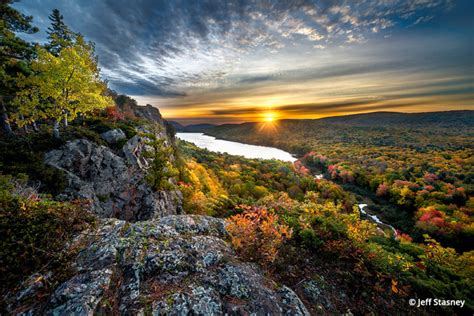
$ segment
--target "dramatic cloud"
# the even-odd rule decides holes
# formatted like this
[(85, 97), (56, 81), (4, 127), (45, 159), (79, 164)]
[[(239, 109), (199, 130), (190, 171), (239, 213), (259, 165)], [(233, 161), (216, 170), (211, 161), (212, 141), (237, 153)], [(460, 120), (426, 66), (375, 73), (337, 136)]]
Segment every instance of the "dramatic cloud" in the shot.
[[(460, 102), (459, 94), (468, 95), (472, 92), (473, 64), (472, 24), (466, 14), (474, 6), (467, 0), (456, 2), (449, 0), (340, 0), (253, 1), (249, 0), (223, 1), (89, 0), (26, 0), (17, 4), (18, 8), (35, 17), (35, 22), (44, 31), (30, 38), (41, 42), (45, 40), (49, 13), (54, 8), (60, 9), (70, 27), (95, 42), (103, 75), (114, 89), (158, 106), (167, 116), (184, 117), (199, 115), (229, 116), (236, 113), (246, 119), (240, 108), (278, 108), (290, 115), (302, 115), (301, 111), (290, 110), (292, 104), (336, 104), (340, 98), (357, 100), (363, 98), (383, 102), (402, 94), (401, 87), (408, 82), (411, 93), (411, 110), (417, 110), (422, 97), (455, 95), (452, 107), (466, 107), (474, 105), (471, 98)], [(351, 112), (357, 109), (377, 110), (385, 107), (397, 109), (394, 102), (372, 108), (358, 104), (331, 108)], [(306, 108), (308, 114), (334, 113), (323, 107)], [(441, 78), (452, 85), (447, 89), (436, 85)], [(400, 107), (408, 110), (407, 102), (398, 102)]]

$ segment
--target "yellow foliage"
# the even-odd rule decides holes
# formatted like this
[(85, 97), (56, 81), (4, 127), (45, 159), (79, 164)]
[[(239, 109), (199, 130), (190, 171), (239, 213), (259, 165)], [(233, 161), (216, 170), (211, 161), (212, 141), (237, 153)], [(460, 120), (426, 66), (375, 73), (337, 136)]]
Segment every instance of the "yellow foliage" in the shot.
[(370, 222), (365, 220), (359, 220), (354, 223), (348, 225), (348, 235), (350, 239), (358, 243), (361, 243), (365, 242), (371, 237), (375, 236), (377, 231), (376, 224)]
[(204, 166), (193, 160), (192, 160), (187, 163), (188, 179), (189, 183), (180, 187), (184, 197), (184, 207), (187, 212), (198, 214), (210, 214), (214, 202), (220, 197), (226, 197), (227, 193), (211, 169), (206, 169)]
[(85, 42), (83, 38), (79, 36), (74, 44), (61, 50), (59, 56), (55, 56), (44, 49), (38, 49), (38, 56), (32, 63), (31, 68), (36, 74), (21, 80), (21, 90), (17, 93), (14, 103), (19, 107), (18, 115), (14, 117), (20, 126), (41, 119), (52, 119), (59, 120), (65, 117), (72, 120), (80, 113), (85, 114), (98, 109), (103, 109), (112, 104), (112, 99), (104, 94), (107, 85), (100, 79), (98, 64), (94, 52), (93, 46)]

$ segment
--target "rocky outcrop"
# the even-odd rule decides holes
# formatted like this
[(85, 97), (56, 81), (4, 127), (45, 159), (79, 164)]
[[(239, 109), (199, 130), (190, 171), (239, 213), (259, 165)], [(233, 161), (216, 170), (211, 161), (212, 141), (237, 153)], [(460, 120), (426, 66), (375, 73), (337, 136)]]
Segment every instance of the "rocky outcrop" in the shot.
[(113, 129), (103, 133), (100, 135), (102, 139), (103, 139), (109, 144), (116, 144), (121, 141), (125, 139), (126, 139), (126, 134), (120, 129)]
[(286, 286), (280, 286), (264, 276), (258, 267), (253, 264), (241, 262), (226, 242), (227, 234), (223, 220), (205, 216), (182, 215), (165, 217), (158, 220), (130, 223), (115, 219), (102, 219), (95, 229), (83, 232), (69, 247), (82, 249), (73, 261), (73, 274), (52, 290), (51, 294), (40, 302), (31, 299), (51, 275), (31, 278), (11, 300), (17, 303), (9, 305), (10, 312), (20, 310), (27, 314), (68, 315), (116, 314), (131, 315), (220, 315), (224, 314), (286, 315), (309, 315), (308, 311), (295, 293)]
[(133, 221), (146, 220), (172, 214), (179, 214), (181, 210), (181, 193), (177, 191), (154, 191), (144, 180), (147, 165), (142, 155), (145, 142), (141, 137), (135, 136), (124, 145), (123, 157), (115, 153), (109, 148), (105, 146), (101, 146), (84, 139), (80, 139), (68, 142), (59, 149), (48, 152), (45, 156), (45, 163), (61, 170), (66, 174), (68, 185), (64, 193), (59, 198), (68, 200), (75, 199), (84, 199), (90, 201), (91, 210), (100, 217), (104, 218), (113, 217)]
[(149, 104), (148, 104), (144, 106), (133, 106), (133, 111), (136, 116), (143, 119), (160, 124), (160, 125), (164, 125), (163, 119), (159, 110), (155, 107)]

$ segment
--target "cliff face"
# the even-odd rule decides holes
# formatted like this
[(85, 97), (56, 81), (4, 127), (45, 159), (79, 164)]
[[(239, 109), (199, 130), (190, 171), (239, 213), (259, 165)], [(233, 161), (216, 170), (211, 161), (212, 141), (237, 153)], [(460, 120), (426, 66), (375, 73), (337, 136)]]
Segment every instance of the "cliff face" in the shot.
[(133, 109), (133, 112), (136, 116), (146, 120), (152, 121), (162, 125), (164, 124), (161, 114), (157, 108), (149, 104), (148, 104), (144, 106), (133, 106), (132, 111)]
[[(120, 150), (113, 150), (107, 146), (99, 145), (85, 139), (78, 139), (68, 142), (60, 148), (46, 153), (45, 158), (46, 164), (63, 171), (66, 176), (68, 183), (66, 190), (59, 198), (64, 200), (83, 199), (90, 201), (91, 210), (101, 218), (117, 218), (129, 221), (147, 220), (173, 214), (180, 214), (182, 210), (182, 196), (179, 190), (160, 191), (156, 192), (147, 183), (144, 179), (151, 159), (145, 157), (145, 152), (150, 149), (147, 143), (149, 139), (143, 134), (151, 132), (149, 128), (145, 127), (138, 128), (140, 133), (129, 139)], [(159, 110), (150, 106), (142, 107), (136, 106), (137, 115), (149, 122), (158, 126), (156, 134), (156, 139), (163, 139), (163, 146), (170, 146), (172, 142), (168, 139)], [(102, 138), (111, 144), (116, 144), (126, 136), (121, 130), (117, 129), (102, 134)], [(169, 183), (174, 184), (171, 178)]]
[(18, 293), (10, 298), (9, 312), (21, 311), (26, 315), (44, 314), (51, 315), (74, 315), (113, 314), (142, 315), (146, 313), (154, 315), (211, 315), (234, 314), (309, 315), (308, 311), (295, 293), (285, 286), (280, 286), (263, 276), (259, 268), (252, 264), (240, 261), (225, 241), (227, 236), (224, 220), (205, 216), (175, 215), (152, 221), (143, 221), (131, 224), (124, 221), (113, 219), (101, 220), (97, 228), (82, 233), (69, 247), (81, 249), (73, 261), (73, 273), (60, 284), (47, 299), (40, 303), (34, 299), (47, 285), (51, 274), (34, 275), (25, 282)]
[(59, 149), (46, 153), (45, 160), (47, 164), (64, 171), (69, 182), (65, 192), (61, 197), (68, 200), (75, 199), (85, 199), (91, 202), (91, 210), (102, 218), (114, 217), (131, 221), (144, 220), (160, 217), (171, 214), (179, 214), (181, 210), (181, 195), (179, 191), (153, 191), (144, 179), (146, 172), (146, 166), (142, 163), (137, 148), (144, 141), (132, 138), (125, 145), (122, 151), (123, 155), (119, 156), (106, 146), (100, 146), (84, 139), (75, 140), (69, 142)]

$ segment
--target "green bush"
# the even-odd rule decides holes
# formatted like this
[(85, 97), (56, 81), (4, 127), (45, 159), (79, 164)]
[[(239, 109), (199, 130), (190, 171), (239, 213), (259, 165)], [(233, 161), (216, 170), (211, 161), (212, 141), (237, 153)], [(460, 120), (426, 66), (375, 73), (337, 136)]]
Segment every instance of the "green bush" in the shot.
[(100, 134), (96, 131), (87, 127), (81, 126), (72, 126), (65, 130), (61, 136), (61, 137), (64, 141), (65, 142), (69, 140), (80, 139), (84, 138), (89, 140), (95, 143), (100, 145), (104, 145), (106, 144), (104, 140), (100, 137)]
[(63, 144), (65, 140), (58, 140), (45, 133), (31, 134), (26, 137), (22, 137), (0, 140), (0, 173), (9, 174), (16, 176), (22, 174), (26, 174), (31, 181), (40, 183), (40, 192), (49, 193), (55, 195), (62, 192), (67, 185), (65, 176), (63, 172), (57, 169), (44, 164), (44, 152), (54, 149)]
[(324, 242), (321, 239), (315, 232), (314, 230), (310, 229), (304, 229), (299, 232), (299, 236), (301, 239), (302, 245), (311, 249), (316, 249), (322, 246)]
[(64, 250), (65, 245), (75, 233), (84, 229), (94, 222), (94, 218), (79, 202), (65, 203), (32, 197), (28, 198), (11, 194), (13, 187), (11, 183), (11, 177), (0, 176), (0, 233), (2, 237), (0, 241), (0, 284), (2, 284), (2, 293), (35, 272), (43, 272), (44, 268), (49, 271), (64, 268), (66, 257)]
[(137, 134), (136, 127), (141, 123), (138, 121), (129, 120), (123, 121), (114, 121), (105, 117), (101, 117), (97, 116), (98, 117), (94, 117), (88, 118), (74, 122), (74, 125), (78, 126), (82, 125), (87, 127), (88, 129), (92, 130), (98, 134), (100, 134), (110, 130), (120, 128), (126, 135), (127, 139), (131, 138)]

